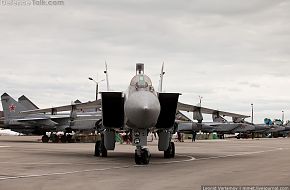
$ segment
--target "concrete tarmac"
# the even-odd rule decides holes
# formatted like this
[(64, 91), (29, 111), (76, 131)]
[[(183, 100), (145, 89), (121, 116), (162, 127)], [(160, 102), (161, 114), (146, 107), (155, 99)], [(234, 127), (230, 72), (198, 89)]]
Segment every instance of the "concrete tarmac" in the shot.
[(117, 190), (130, 189), (147, 190), (172, 189), (176, 190), (185, 189), (201, 189), (201, 185), (290, 185), (290, 138), (266, 139), (243, 139), (239, 140), (235, 139), (225, 140), (202, 140), (192, 143), (189, 141), (181, 143), (176, 143), (176, 158), (172, 159), (163, 159), (163, 153), (157, 150), (157, 142), (153, 141), (148, 146), (152, 155), (150, 164), (146, 166), (137, 166), (134, 162), (134, 153), (135, 147), (125, 144), (121, 145), (117, 144), (114, 152), (108, 152), (108, 158), (98, 158), (93, 156), (94, 143), (81, 143), (63, 144), (43, 143), (39, 142), (40, 137), (24, 137), (18, 136), (14, 137), (0, 136), (0, 190), (31, 190), (35, 189), (48, 190), (95, 189)]

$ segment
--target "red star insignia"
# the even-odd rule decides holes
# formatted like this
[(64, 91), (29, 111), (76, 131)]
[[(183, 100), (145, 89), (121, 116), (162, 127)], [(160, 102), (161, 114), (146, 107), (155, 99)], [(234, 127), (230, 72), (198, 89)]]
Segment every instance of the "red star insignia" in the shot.
[(11, 112), (15, 112), (16, 106), (12, 104), (9, 106), (9, 111)]

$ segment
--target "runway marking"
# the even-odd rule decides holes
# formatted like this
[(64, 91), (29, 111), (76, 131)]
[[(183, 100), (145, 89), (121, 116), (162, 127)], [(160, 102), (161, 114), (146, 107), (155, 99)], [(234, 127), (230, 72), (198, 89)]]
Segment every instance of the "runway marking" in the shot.
[(228, 155), (216, 156), (203, 158), (199, 158), (195, 159), (196, 161), (201, 160), (208, 160), (212, 159), (225, 158), (230, 157), (241, 156), (246, 155), (257, 154), (262, 153), (271, 152), (279, 150), (289, 149), (287, 148), (276, 148), (274, 149), (261, 151), (249, 152), (240, 153), (236, 154)]
[(195, 160), (197, 158), (192, 157), (194, 156), (184, 155), (178, 155), (180, 154), (176, 155), (179, 156), (187, 157), (190, 159), (181, 160), (177, 160), (162, 162), (149, 162), (152, 164), (167, 164), (176, 163), (187, 162)]
[[(18, 176), (0, 177), (0, 181), (4, 180), (15, 179), (31, 178), (36, 177), (52, 176), (57, 175), (65, 175), (79, 173), (91, 172), (98, 171), (103, 171), (116, 169), (120, 169), (132, 167), (140, 167), (149, 166), (147, 165), (125, 165), (127, 166), (119, 167), (115, 167), (98, 169), (84, 170), (75, 171), (67, 172), (46, 173), (44, 174), (36, 174), (28, 175)], [(177, 155), (180, 156), (188, 157), (190, 159), (183, 160), (179, 160), (164, 162), (157, 162), (151, 164), (167, 164), (174, 163), (187, 162), (195, 160), (195, 158), (191, 156), (185, 155)], [(52, 163), (46, 163), (49, 164), (54, 164)], [(4, 162), (0, 162), (1, 163), (6, 163)], [(28, 162), (27, 164), (29, 164)], [(36, 162), (35, 164), (37, 164)], [(60, 162), (59, 164), (61, 164)], [(109, 162), (108, 164), (110, 164)]]
[(57, 163), (49, 162), (45, 163), (37, 162), (30, 162), (32, 163), (27, 162), (23, 163), (24, 162), (0, 162), (0, 164), (6, 164), (23, 165), (110, 165), (108, 164), (112, 165), (116, 165), (121, 164), (123, 163), (115, 163), (117, 162), (111, 163), (100, 163), (96, 162), (90, 163), (59, 163), (55, 162)]
[[(37, 177), (41, 177), (59, 175), (65, 175), (78, 173), (82, 173), (98, 171), (104, 171), (116, 169), (121, 169), (133, 167), (148, 167), (148, 165), (124, 165), (126, 166), (118, 167), (112, 167), (96, 169), (84, 170), (65, 172), (48, 173), (27, 175), (18, 176), (0, 177), (0, 181), (12, 179), (21, 179)], [(290, 149), (290, 148), (276, 148), (274, 149), (261, 151), (251, 152), (247, 152), (236, 154), (228, 155), (218, 156), (203, 158), (195, 158), (191, 156), (187, 155), (177, 155), (180, 156), (184, 156), (189, 158), (190, 159), (182, 160), (177, 160), (165, 162), (151, 162), (153, 165), (162, 164), (178, 163), (185, 162), (202, 160), (206, 160), (222, 158), (239, 156), (246, 155), (263, 153), (267, 152), (271, 152), (275, 151), (280, 150)]]
[(1, 146), (0, 144), (0, 148), (8, 148), (12, 146)]
[(91, 172), (98, 171), (104, 171), (116, 169), (120, 169), (132, 167), (129, 165), (125, 165), (127, 166), (117, 167), (103, 168), (99, 169), (83, 170), (76, 171), (64, 172), (49, 173), (39, 174), (26, 175), (18, 176), (1, 177), (0, 178), (0, 182), (1, 180), (18, 179), (28, 178), (39, 177), (49, 176), (60, 175), (65, 175), (79, 173)]

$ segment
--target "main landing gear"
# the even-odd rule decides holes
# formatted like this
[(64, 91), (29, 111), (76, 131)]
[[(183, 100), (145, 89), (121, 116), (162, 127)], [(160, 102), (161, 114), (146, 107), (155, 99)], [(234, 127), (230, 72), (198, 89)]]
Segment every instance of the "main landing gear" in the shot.
[(135, 152), (135, 163), (138, 165), (145, 165), (149, 164), (150, 161), (151, 155), (148, 149), (147, 148), (143, 148), (139, 146), (137, 146)]
[(61, 142), (64, 143), (68, 142), (69, 143), (73, 142), (72, 137), (72, 135), (65, 133), (63, 133), (65, 134), (61, 136), (60, 139)]
[(101, 140), (96, 141), (95, 148), (95, 154), (93, 154), (97, 157), (101, 157), (99, 156), (103, 157), (107, 157), (107, 150), (104, 144), (104, 136), (103, 133), (101, 136)]
[(169, 145), (167, 150), (165, 151), (164, 152), (164, 158), (174, 158), (175, 156), (175, 146), (174, 142), (169, 142)]
[(73, 141), (72, 136), (73, 135), (69, 134), (64, 133), (66, 134), (60, 136), (60, 137), (56, 134), (51, 134), (50, 137), (47, 135), (46, 134), (42, 136), (41, 141), (44, 143), (48, 143), (50, 139), (52, 143), (59, 143), (59, 141), (62, 143), (67, 143), (65, 142), (72, 143)]

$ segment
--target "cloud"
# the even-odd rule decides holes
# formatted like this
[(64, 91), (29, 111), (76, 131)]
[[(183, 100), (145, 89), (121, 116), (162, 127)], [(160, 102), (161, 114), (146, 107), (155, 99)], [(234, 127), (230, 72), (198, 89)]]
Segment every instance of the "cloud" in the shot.
[[(219, 108), (229, 111), (248, 113), (250, 103), (265, 105), (265, 109), (257, 109), (261, 114), (254, 120), (258, 122), (262, 120), (267, 114), (276, 113), (278, 109), (285, 109), (289, 92), (287, 88), (290, 84), (288, 71), (290, 58), (290, 37), (289, 14), (290, 2), (286, 1), (258, 0), (247, 2), (241, 0), (227, 1), (214, 0), (209, 1), (199, 0), (190, 1), (186, 0), (178, 1), (154, 1), (150, 0), (138, 1), (125, 0), (119, 1), (110, 1), (106, 0), (90, 1), (65, 0), (65, 6), (47, 7), (0, 7), (1, 40), (0, 49), (1, 66), (0, 75), (0, 90), (8, 92), (15, 97), (24, 94), (36, 101), (40, 107), (70, 103), (74, 99), (88, 100), (94, 98), (94, 84), (87, 80), (88, 76), (103, 78), (104, 62), (108, 61), (111, 87), (117, 90), (125, 90), (130, 80), (135, 73), (135, 62), (145, 62), (145, 71), (151, 78), (157, 89), (161, 64), (165, 61), (165, 70), (164, 87), (166, 91), (183, 93), (181, 100), (190, 103), (197, 104), (199, 95), (203, 96), (203, 104), (208, 107)], [(101, 90), (105, 90), (105, 82), (100, 85)]]

